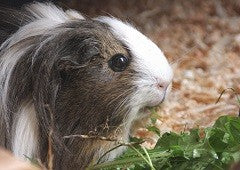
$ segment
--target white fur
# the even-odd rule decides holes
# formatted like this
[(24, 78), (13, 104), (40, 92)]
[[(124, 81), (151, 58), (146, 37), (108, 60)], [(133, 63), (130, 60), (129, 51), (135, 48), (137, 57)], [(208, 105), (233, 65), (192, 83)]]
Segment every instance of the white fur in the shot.
[(16, 114), (20, 115), (16, 118), (16, 119), (14, 123), (15, 124), (12, 142), (12, 149), (14, 154), (20, 158), (26, 159), (26, 155), (29, 158), (37, 158), (36, 154), (38, 150), (38, 121), (37, 121), (35, 109), (33, 103), (29, 102), (21, 107), (20, 108)]
[(76, 19), (84, 20), (86, 18), (82, 17), (84, 16), (82, 15), (78, 12), (74, 10), (68, 10), (64, 12), (67, 14), (69, 18)]
[(74, 10), (70, 10), (66, 11), (66, 12), (51, 3), (39, 3), (37, 2), (28, 6), (27, 7), (28, 11), (29, 11), (38, 19), (47, 18), (53, 21), (60, 22), (58, 23), (63, 23), (69, 20), (69, 19), (73, 19), (70, 17), (74, 16), (74, 18), (83, 19), (84, 17), (76, 11)]

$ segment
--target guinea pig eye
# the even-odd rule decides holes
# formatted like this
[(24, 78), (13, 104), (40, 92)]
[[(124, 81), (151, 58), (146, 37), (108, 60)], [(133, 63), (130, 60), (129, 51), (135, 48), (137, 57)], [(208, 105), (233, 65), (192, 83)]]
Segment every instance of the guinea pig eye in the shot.
[(129, 59), (125, 56), (122, 54), (117, 54), (113, 56), (108, 62), (109, 67), (113, 70), (113, 71), (118, 72), (124, 71), (129, 64)]

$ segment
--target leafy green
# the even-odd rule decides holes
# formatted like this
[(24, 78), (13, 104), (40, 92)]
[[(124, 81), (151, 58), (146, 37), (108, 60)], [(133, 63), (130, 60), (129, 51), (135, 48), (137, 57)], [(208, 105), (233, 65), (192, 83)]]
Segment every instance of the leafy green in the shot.
[[(204, 129), (204, 137), (200, 137), (200, 129), (194, 129), (189, 132), (183, 132), (179, 134), (172, 132), (163, 134), (158, 141), (154, 149), (150, 150), (147, 150), (140, 147), (135, 147), (136, 151), (130, 147), (123, 155), (114, 161), (98, 164), (88, 168), (91, 169), (129, 169), (127, 170), (156, 169), (160, 170), (163, 169), (172, 170), (176, 169), (181, 170), (210, 170), (214, 169), (219, 170), (227, 169), (231, 163), (240, 161), (240, 117), (221, 116), (212, 127)], [(148, 130), (152, 131), (159, 135), (159, 131), (154, 128), (154, 126), (149, 126)]]
[(153, 132), (159, 136), (160, 136), (160, 130), (155, 126), (147, 126), (147, 130)]

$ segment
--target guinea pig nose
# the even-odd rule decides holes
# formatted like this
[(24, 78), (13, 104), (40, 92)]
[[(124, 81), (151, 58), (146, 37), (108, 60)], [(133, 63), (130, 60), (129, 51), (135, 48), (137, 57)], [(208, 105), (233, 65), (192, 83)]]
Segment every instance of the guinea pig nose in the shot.
[(166, 90), (170, 84), (170, 82), (166, 81), (159, 81), (157, 84), (157, 88), (161, 90)]
[(164, 87), (165, 86), (161, 83), (159, 83), (157, 84), (158, 88), (163, 89)]

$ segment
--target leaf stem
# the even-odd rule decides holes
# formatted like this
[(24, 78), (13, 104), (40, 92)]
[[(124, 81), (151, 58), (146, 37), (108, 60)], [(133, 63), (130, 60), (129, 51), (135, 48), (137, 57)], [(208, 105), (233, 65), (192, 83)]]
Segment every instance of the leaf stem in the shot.
[(109, 150), (102, 155), (99, 159), (97, 163), (98, 165), (104, 156), (105, 156), (110, 152), (124, 145), (121, 144), (119, 145), (118, 145)]
[(145, 147), (143, 145), (142, 148), (147, 157), (149, 163), (149, 167), (150, 166), (152, 170), (155, 170), (154, 165), (153, 167), (152, 161)]
[(151, 167), (151, 163), (147, 160), (141, 152), (138, 152), (140, 151), (133, 146), (130, 146), (130, 148), (134, 150), (147, 164)]
[[(117, 165), (124, 165), (138, 163), (142, 161), (144, 159), (141, 157), (136, 157), (132, 158), (128, 157), (120, 160), (110, 161), (112, 162), (107, 162), (103, 163), (88, 167), (87, 170), (96, 170), (106, 168), (116, 168)], [(165, 158), (169, 156), (170, 155), (172, 154), (168, 152), (162, 152), (164, 153), (159, 154), (161, 153), (151, 155), (150, 158), (157, 158), (159, 159), (161, 157)]]

